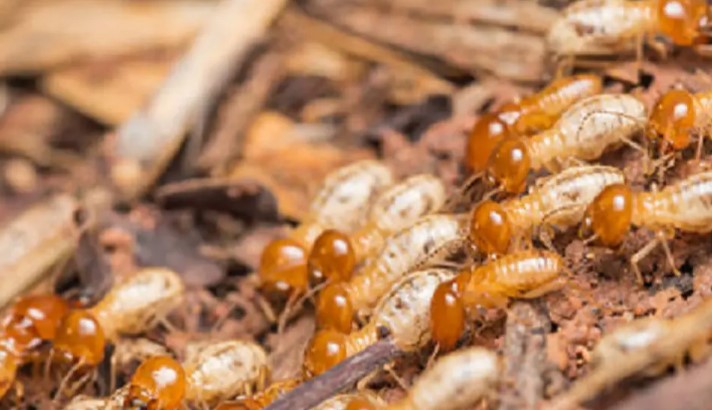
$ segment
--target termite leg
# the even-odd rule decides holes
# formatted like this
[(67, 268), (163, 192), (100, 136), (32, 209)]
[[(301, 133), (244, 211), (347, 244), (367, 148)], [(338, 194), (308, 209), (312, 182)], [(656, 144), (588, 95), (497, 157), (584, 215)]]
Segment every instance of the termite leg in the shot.
[(632, 256), (630, 261), (631, 267), (634, 271), (638, 282), (642, 286), (644, 283), (643, 277), (638, 266), (639, 262), (650, 254), (655, 248), (659, 243), (659, 237), (656, 237), (647, 243), (644, 247), (639, 250)]
[(399, 387), (406, 391), (408, 390), (408, 384), (395, 372), (393, 368), (394, 366), (394, 362), (391, 362), (384, 366), (384, 370), (391, 376)]
[(474, 196), (473, 191), (478, 181), (482, 180), (484, 176), (484, 172), (476, 172), (468, 177), (456, 191), (451, 195), (449, 197), (443, 205), (441, 209), (445, 212), (450, 212), (455, 210), (460, 204), (473, 202)]
[(557, 252), (553, 244), (554, 230), (553, 226), (549, 224), (541, 224), (537, 230), (538, 232), (537, 236), (544, 246), (549, 250), (553, 252)]
[(535, 299), (540, 297), (548, 293), (560, 290), (566, 285), (568, 277), (564, 276), (560, 276), (555, 279), (537, 288), (527, 292), (517, 297), (524, 299)]
[(54, 403), (58, 403), (61, 398), (63, 393), (74, 374), (80, 370), (84, 365), (84, 360), (80, 360), (70, 368), (68, 372), (65, 376), (61, 381), (58, 388), (53, 400)]
[(677, 268), (675, 264), (674, 258), (668, 243), (668, 236), (663, 231), (659, 231), (657, 234), (659, 242), (660, 242), (666, 255), (667, 260), (676, 276), (681, 276), (681, 272)]
[(704, 135), (698, 135), (698, 142), (695, 157), (695, 161), (699, 164), (701, 159), (703, 147), (704, 145)]

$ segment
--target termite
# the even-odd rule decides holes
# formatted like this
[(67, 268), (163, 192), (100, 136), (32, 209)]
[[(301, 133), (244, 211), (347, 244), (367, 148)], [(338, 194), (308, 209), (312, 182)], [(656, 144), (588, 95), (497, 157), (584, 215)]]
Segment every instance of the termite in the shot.
[(639, 1), (619, 0), (582, 0), (572, 4), (564, 10), (563, 14), (550, 29), (547, 40), (550, 48), (556, 55), (563, 56), (588, 55), (608, 55), (636, 50), (640, 55), (644, 39), (652, 39), (655, 34), (659, 33), (669, 38), (676, 46), (693, 46), (702, 35), (702, 30), (707, 23), (707, 2), (703, 0), (643, 0)]
[(262, 347), (254, 343), (240, 340), (232, 340), (224, 342), (210, 344), (191, 355), (184, 361), (183, 366), (187, 375), (188, 387), (186, 393), (186, 400), (193, 402), (213, 403), (242, 394), (250, 394), (263, 388), (269, 375), (269, 370), (266, 353)]
[(409, 272), (420, 267), (438, 255), (463, 242), (466, 234), (466, 218), (455, 215), (436, 214), (423, 217), (410, 226), (389, 237), (379, 255), (370, 261), (361, 271), (349, 281), (330, 284), (323, 289), (318, 298), (316, 313), (317, 322), (320, 327), (336, 329), (345, 333), (351, 332), (353, 314), (371, 308), (389, 289), (396, 282)]
[(181, 279), (175, 272), (161, 268), (145, 268), (115, 286), (94, 306), (88, 309), (71, 310), (61, 319), (53, 345), (53, 359), (62, 362), (72, 363), (73, 366), (65, 380), (78, 370), (96, 366), (103, 360), (106, 341), (114, 341), (122, 334), (132, 335), (144, 332), (152, 327), (180, 303), (185, 288)]
[(510, 299), (515, 298), (529, 299), (538, 297), (563, 287), (565, 278), (562, 274), (566, 269), (562, 258), (557, 253), (540, 250), (528, 250), (507, 255), (478, 267), (462, 271), (452, 280), (439, 284), (432, 297), (430, 317), (433, 340), (438, 343), (441, 349), (448, 350), (454, 347), (465, 330), (466, 308), (506, 308)]
[(681, 365), (686, 355), (695, 362), (710, 354), (709, 342), (712, 325), (712, 299), (708, 298), (687, 313), (673, 319), (651, 318), (638, 319), (616, 329), (602, 338), (592, 355), (592, 366), (585, 376), (578, 379), (569, 390), (555, 397), (545, 408), (559, 410), (579, 408), (579, 404), (591, 399), (609, 386), (640, 373), (647, 375), (655, 375), (672, 365)]
[(173, 410), (179, 408), (184, 400), (192, 403), (213, 404), (229, 397), (252, 392), (254, 388), (261, 388), (267, 376), (267, 355), (260, 346), (250, 342), (237, 340), (209, 344), (200, 349), (185, 361), (182, 365), (169, 356), (156, 356), (148, 359), (139, 366), (126, 387), (124, 402), (126, 408), (137, 409)]
[(24, 362), (41, 343), (54, 340), (56, 336), (56, 329), (61, 319), (69, 309), (68, 303), (61, 297), (54, 295), (32, 295), (21, 298), (10, 306), (0, 322), (0, 398), (5, 395), (14, 382), (18, 367)]
[(293, 378), (273, 383), (264, 390), (256, 394), (246, 397), (238, 398), (237, 400), (225, 402), (216, 407), (215, 410), (261, 410), (269, 405), (276, 400), (282, 395), (298, 386), (302, 382), (302, 378)]
[(478, 402), (495, 390), (500, 379), (501, 363), (496, 353), (480, 347), (471, 347), (447, 355), (438, 360), (431, 368), (425, 370), (409, 390), (406, 397), (396, 402), (384, 406), (372, 401), (364, 401), (360, 398), (353, 399), (345, 409), (351, 410), (351, 403), (361, 401), (352, 407), (367, 410), (464, 410), (473, 408)]
[(422, 216), (435, 212), (444, 204), (446, 197), (445, 187), (440, 179), (432, 175), (424, 174), (411, 177), (384, 191), (369, 210), (365, 224), (350, 236), (331, 230), (326, 231), (317, 238), (308, 258), (309, 278), (311, 286), (315, 286), (328, 279), (348, 280), (355, 266), (382, 248), (385, 240), (391, 234), (409, 226)]
[(494, 148), (503, 138), (518, 135), (526, 135), (549, 128), (567, 108), (581, 99), (598, 94), (602, 91), (602, 81), (600, 77), (592, 74), (581, 74), (555, 80), (542, 90), (524, 98), (505, 104), (493, 113), (484, 114), (475, 124), (467, 140), (466, 157), (466, 165), (474, 172), (480, 172), (485, 170), (489, 156)]
[(675, 273), (679, 275), (667, 242), (668, 238), (674, 237), (675, 229), (700, 234), (712, 232), (712, 172), (702, 172), (667, 186), (662, 191), (646, 192), (633, 192), (629, 186), (622, 184), (615, 184), (607, 187), (596, 197), (587, 210), (583, 225), (583, 230), (591, 230), (595, 238), (605, 246), (614, 247), (622, 243), (632, 225), (650, 229), (656, 233), (656, 237), (631, 257), (631, 266), (635, 273), (639, 283), (643, 283), (643, 278), (638, 266), (639, 261), (646, 257), (658, 244), (662, 244), (667, 258)]
[[(612, 366), (625, 355), (637, 350), (647, 349), (674, 330), (674, 321), (657, 317), (646, 317), (640, 319), (636, 319), (615, 329), (611, 333), (607, 334), (598, 342), (591, 355), (591, 363), (593, 367), (604, 366)], [(656, 375), (664, 371), (671, 363), (661, 363), (647, 370), (645, 374)], [(673, 363), (682, 364), (684, 360), (684, 352), (680, 357), (674, 359)]]
[(348, 335), (332, 329), (321, 330), (315, 334), (305, 352), (304, 363), (304, 371), (307, 376), (320, 374), (347, 358), (359, 352), (378, 341), (384, 332), (388, 333), (397, 347), (407, 352), (423, 347), (430, 339), (429, 318), (430, 300), (436, 287), (441, 283), (453, 277), (453, 272), (446, 269), (429, 269), (412, 273), (393, 286), (389, 293), (385, 295), (374, 310), (374, 314), (363, 328)]
[[(668, 146), (675, 150), (681, 150), (690, 145), (692, 132), (707, 129), (712, 122), (710, 115), (712, 108), (712, 90), (693, 94), (688, 91), (680, 89), (673, 89), (666, 92), (656, 103), (651, 113), (649, 123), (654, 135), (661, 139), (663, 149)], [(698, 147), (697, 158), (700, 158), (703, 139), (700, 135)]]
[(505, 139), (493, 151), (488, 162), (487, 173), (506, 192), (519, 193), (524, 190), (529, 172), (545, 168), (554, 171), (562, 167), (569, 160), (595, 160), (609, 147), (623, 142), (636, 146), (629, 138), (643, 129), (647, 119), (644, 105), (633, 96), (622, 94), (602, 94), (581, 100), (568, 109), (552, 128), (525, 139)]
[(384, 402), (374, 393), (367, 391), (362, 391), (357, 393), (341, 394), (333, 397), (312, 408), (312, 410), (364, 410), (370, 408), (365, 406), (377, 406), (374, 408), (379, 408), (384, 405)]
[(605, 187), (613, 184), (626, 182), (622, 171), (613, 167), (593, 165), (567, 168), (562, 172), (543, 179), (530, 189), (528, 195), (498, 203), (488, 200), (481, 203), (473, 209), (470, 227), (469, 238), (479, 251), (489, 254), (505, 254), (511, 247), (514, 240), (523, 238), (538, 226), (566, 228), (579, 224), (583, 218), (586, 208)]
[(306, 268), (308, 252), (314, 241), (325, 229), (337, 229), (347, 232), (353, 231), (362, 221), (369, 204), (377, 194), (392, 183), (393, 177), (390, 169), (377, 161), (365, 160), (341, 168), (328, 176), (311, 204), (307, 215), (298, 227), (293, 230), (287, 238), (278, 239), (268, 244), (262, 252), (259, 269), (259, 275), (264, 291), (269, 295), (282, 298), (297, 293), (303, 293), (307, 287), (307, 275)]
[(125, 388), (122, 388), (113, 393), (109, 398), (100, 398), (84, 396), (84, 395), (77, 396), (70, 401), (64, 408), (64, 410), (125, 410), (124, 403), (127, 392)]

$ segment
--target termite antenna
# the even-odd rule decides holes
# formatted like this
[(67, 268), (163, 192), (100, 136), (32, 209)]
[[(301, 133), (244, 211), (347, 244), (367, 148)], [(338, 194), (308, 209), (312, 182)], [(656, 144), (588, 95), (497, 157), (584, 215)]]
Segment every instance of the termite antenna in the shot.
[(485, 174), (484, 170), (470, 175), (452, 195), (451, 194), (442, 207), (443, 212), (451, 212), (455, 210), (464, 203), (474, 202), (475, 195), (473, 193), (477, 183), (484, 179)]
[(63, 377), (55, 394), (53, 400), (53, 405), (57, 406), (64, 390), (67, 386), (70, 380), (74, 375), (84, 364), (84, 360), (80, 360), (71, 367), (67, 374)]

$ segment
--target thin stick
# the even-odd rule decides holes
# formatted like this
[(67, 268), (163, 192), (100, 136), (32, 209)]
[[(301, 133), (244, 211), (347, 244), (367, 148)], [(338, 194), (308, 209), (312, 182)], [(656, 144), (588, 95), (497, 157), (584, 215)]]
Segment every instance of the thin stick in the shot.
[(308, 410), (330, 397), (352, 386), (359, 380), (391, 360), (403, 353), (390, 339), (384, 339), (356, 355), (351, 357), (328, 371), (302, 384), (284, 395), (269, 406), (264, 410)]
[(130, 200), (143, 194), (158, 178), (178, 151), (189, 128), (193, 125), (202, 109), (213, 99), (235, 71), (244, 63), (244, 58), (250, 49), (263, 35), (273, 20), (286, 4), (287, 0), (223, 0), (189, 51), (175, 67), (161, 87), (145, 107), (119, 128), (110, 154), (113, 180), (119, 190)]

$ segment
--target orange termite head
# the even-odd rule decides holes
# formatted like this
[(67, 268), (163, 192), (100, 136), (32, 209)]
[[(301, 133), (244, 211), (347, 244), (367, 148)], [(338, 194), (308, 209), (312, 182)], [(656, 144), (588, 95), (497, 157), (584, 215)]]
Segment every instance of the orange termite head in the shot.
[(510, 135), (510, 130), (506, 121), (500, 117), (499, 112), (495, 112), (482, 115), (475, 124), (467, 139), (466, 156), (466, 165), (473, 173), (484, 171), (487, 166), (487, 162), (491, 153), (498, 143)]
[(305, 351), (304, 362), (304, 372), (306, 377), (317, 376), (325, 372), (347, 358), (346, 344), (348, 336), (338, 331), (327, 329), (318, 331), (311, 340)]
[(168, 356), (154, 356), (144, 361), (136, 370), (130, 381), (128, 392), (124, 402), (124, 408), (132, 410), (173, 410), (180, 407), (186, 390), (186, 376), (183, 368), (176, 360)]
[(309, 285), (312, 287), (318, 286), (326, 281), (333, 282), (338, 282), (349, 280), (355, 267), (356, 261), (355, 252), (348, 235), (336, 230), (329, 229), (323, 232), (315, 241), (308, 258), (308, 269)]
[(106, 342), (106, 338), (103, 329), (97, 320), (89, 311), (78, 309), (69, 311), (64, 317), (59, 324), (54, 342), (54, 349), (60, 354), (55, 356), (60, 360), (80, 363), (87, 366), (97, 366), (103, 359)]
[(687, 90), (673, 89), (668, 91), (658, 100), (653, 109), (650, 116), (650, 125), (656, 137), (661, 137), (663, 143), (670, 146), (677, 151), (686, 148), (690, 143), (690, 135), (695, 123), (695, 110), (694, 97)]
[(437, 343), (442, 350), (448, 351), (453, 349), (464, 332), (465, 324), (465, 308), (459, 291), (457, 282), (454, 279), (440, 284), (436, 289), (431, 300), (430, 314), (431, 336), (434, 342)]
[(480, 251), (487, 254), (506, 254), (510, 245), (512, 233), (511, 223), (507, 214), (499, 203), (489, 200), (482, 202), (474, 208), (471, 217), (469, 238), (473, 245)]
[(283, 302), (296, 293), (302, 293), (306, 290), (307, 282), (307, 251), (295, 240), (285, 238), (272, 241), (264, 249), (260, 259), (259, 274), (263, 290), (268, 297), (275, 302)]
[(318, 327), (324, 329), (334, 329), (344, 333), (350, 333), (352, 326), (352, 321), (354, 312), (349, 293), (346, 287), (343, 283), (331, 283), (325, 287), (319, 295), (316, 310), (316, 318)]
[(669, 37), (676, 45), (683, 46), (689, 46), (693, 45), (701, 34), (701, 30), (707, 25), (708, 7), (706, 0), (659, 0), (657, 7), (658, 28), (661, 33)]
[(69, 309), (69, 304), (61, 297), (51, 294), (44, 295), (32, 295), (21, 298), (11, 306), (8, 316), (4, 317), (0, 326), (5, 330), (6, 336), (12, 339), (18, 349), (31, 349), (37, 346), (43, 341), (50, 341), (54, 339), (58, 325)]
[(598, 238), (603, 245), (612, 247), (621, 244), (629, 230), (632, 222), (633, 195), (629, 187), (624, 184), (613, 184), (602, 190), (588, 207), (585, 213), (582, 228), (593, 232)]
[(488, 162), (487, 169), (488, 179), (492, 182), (497, 184), (505, 191), (511, 193), (519, 193), (523, 192), (526, 185), (526, 181), (531, 167), (531, 159), (526, 145), (521, 138), (508, 138), (500, 142), (491, 154)]

